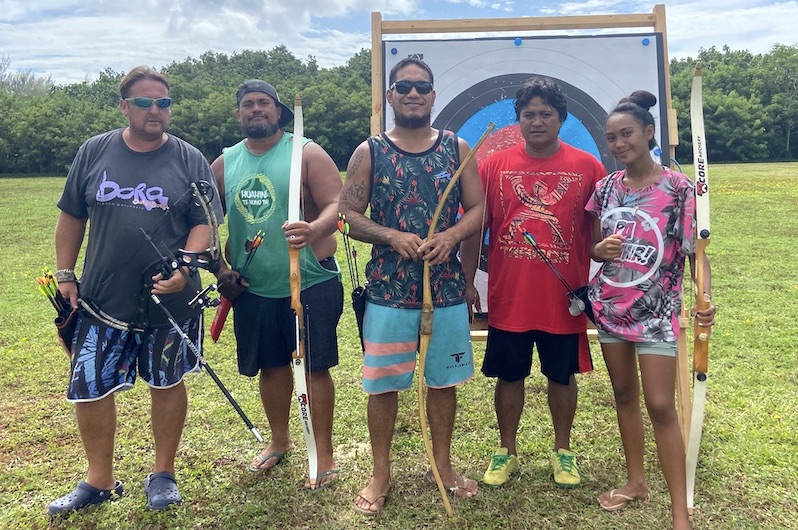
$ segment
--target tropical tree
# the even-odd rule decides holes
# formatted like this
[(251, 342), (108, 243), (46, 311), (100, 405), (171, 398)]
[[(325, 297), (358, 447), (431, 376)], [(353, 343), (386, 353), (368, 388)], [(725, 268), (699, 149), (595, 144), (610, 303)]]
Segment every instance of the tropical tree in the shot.
[(753, 85), (779, 133), (782, 143), (774, 154), (780, 157), (798, 158), (798, 142), (793, 140), (793, 135), (798, 133), (798, 46), (788, 46), (776, 43), (769, 54), (764, 55), (756, 70)]

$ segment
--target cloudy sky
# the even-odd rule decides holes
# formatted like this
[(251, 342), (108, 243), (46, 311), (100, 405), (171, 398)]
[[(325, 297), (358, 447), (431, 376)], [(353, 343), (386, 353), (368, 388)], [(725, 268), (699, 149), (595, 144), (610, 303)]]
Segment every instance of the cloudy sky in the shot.
[[(546, 0), (148, 0), (121, 2), (116, 0), (0, 0), (0, 58), (8, 59), (12, 71), (32, 71), (61, 84), (95, 80), (99, 72), (107, 68), (122, 73), (141, 63), (159, 67), (210, 51), (230, 54), (247, 49), (268, 50), (282, 43), (300, 60), (313, 55), (322, 67), (341, 65), (362, 48), (370, 48), (370, 12), (381, 11), (384, 20), (520, 17), (652, 12), (655, 1), (621, 0), (552, 1)], [(755, 53), (768, 52), (774, 43), (798, 45), (798, 0), (667, 0), (666, 5), (669, 51), (672, 58), (696, 57), (699, 49), (727, 45), (736, 50), (745, 49)]]

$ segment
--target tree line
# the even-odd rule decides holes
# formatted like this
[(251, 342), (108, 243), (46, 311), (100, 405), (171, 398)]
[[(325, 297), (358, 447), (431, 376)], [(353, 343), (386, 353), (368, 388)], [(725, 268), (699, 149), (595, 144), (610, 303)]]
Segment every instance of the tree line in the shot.
[[(368, 136), (371, 110), (371, 52), (363, 48), (341, 67), (320, 68), (312, 55), (303, 61), (292, 55), (284, 45), (265, 51), (244, 51), (230, 55), (211, 52), (163, 67), (171, 83), (174, 102), (170, 131), (199, 148), (212, 161), (226, 147), (238, 142), (242, 136), (234, 115), (236, 86), (245, 79), (261, 78), (275, 85), (285, 104), (292, 106), (294, 93), (302, 93), (306, 135), (322, 145), (340, 168), (344, 168), (353, 149)], [(672, 103), (678, 114), (679, 138), (675, 159), (684, 164), (692, 159), (689, 123), (689, 101), (693, 70), (697, 60), (704, 65), (704, 109), (708, 148), (712, 162), (784, 160), (798, 159), (798, 92), (798, 45), (775, 44), (769, 53), (759, 54), (716, 47), (700, 50), (697, 57), (670, 61)], [(0, 58), (0, 146), (0, 174), (65, 174), (79, 145), (90, 136), (125, 124), (118, 107), (118, 85), (124, 73), (106, 69), (93, 81), (59, 86), (30, 72), (10, 73), (8, 58)]]

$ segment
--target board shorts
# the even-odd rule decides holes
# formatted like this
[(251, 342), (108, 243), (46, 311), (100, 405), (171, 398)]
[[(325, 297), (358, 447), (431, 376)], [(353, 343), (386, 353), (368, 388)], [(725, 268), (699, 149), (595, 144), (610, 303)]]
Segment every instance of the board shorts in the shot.
[(522, 380), (531, 374), (533, 348), (537, 349), (541, 365), (541, 373), (554, 382), (568, 386), (571, 375), (592, 371), (593, 367), (586, 333), (566, 334), (553, 334), (541, 331), (511, 332), (502, 330), (489, 326), (484, 362), (482, 368), (483, 374), (488, 377), (496, 377), (509, 382)]
[[(138, 332), (119, 330), (83, 314), (79, 314), (72, 346), (71, 375), (66, 398), (71, 402), (90, 402), (99, 400), (114, 392), (133, 388), (137, 376), (152, 388), (169, 388), (181, 383), (186, 374), (200, 371), (200, 362), (189, 346), (172, 327), (161, 327)], [(203, 320), (201, 314), (181, 322), (181, 328), (193, 343), (201, 348), (203, 337)]]
[[(367, 301), (364, 322), (364, 343), (363, 388), (369, 394), (376, 395), (411, 388), (416, 365), (421, 317), (421, 310), (381, 306)], [(453, 306), (437, 308), (433, 310), (433, 329), (425, 366), (425, 382), (428, 388), (449, 388), (473, 378), (474, 365), (466, 303)]]
[[(234, 300), (233, 307), (239, 374), (252, 377), (258, 374), (261, 369), (287, 366), (291, 364), (293, 352), (296, 348), (296, 319), (290, 303), (290, 298), (268, 298), (245, 292)], [(343, 286), (339, 275), (301, 291), (301, 298), (304, 313), (306, 369), (311, 372), (328, 370), (339, 363), (339, 355), (336, 329), (343, 311)], [(338, 267), (332, 257), (320, 262), (325, 268)]]
[(677, 347), (676, 342), (632, 342), (600, 330), (598, 332), (598, 340), (600, 344), (604, 344), (627, 343), (633, 345), (637, 355), (656, 355), (677, 358)]

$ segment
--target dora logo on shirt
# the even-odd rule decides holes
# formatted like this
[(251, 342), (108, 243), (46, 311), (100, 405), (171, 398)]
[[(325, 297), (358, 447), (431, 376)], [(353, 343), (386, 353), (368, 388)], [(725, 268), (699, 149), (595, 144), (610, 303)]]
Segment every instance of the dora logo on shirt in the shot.
[(164, 210), (168, 210), (169, 198), (163, 195), (163, 188), (158, 186), (148, 187), (146, 183), (142, 182), (133, 187), (122, 187), (117, 183), (108, 179), (107, 174), (104, 170), (102, 181), (99, 185), (96, 194), (96, 201), (99, 203), (108, 203), (117, 199), (128, 201), (134, 205), (142, 205), (148, 212), (156, 208)]
[(276, 205), (274, 185), (268, 177), (261, 173), (253, 173), (245, 177), (240, 183), (234, 194), (234, 200), (236, 208), (249, 224), (259, 224), (265, 222), (273, 214)]

